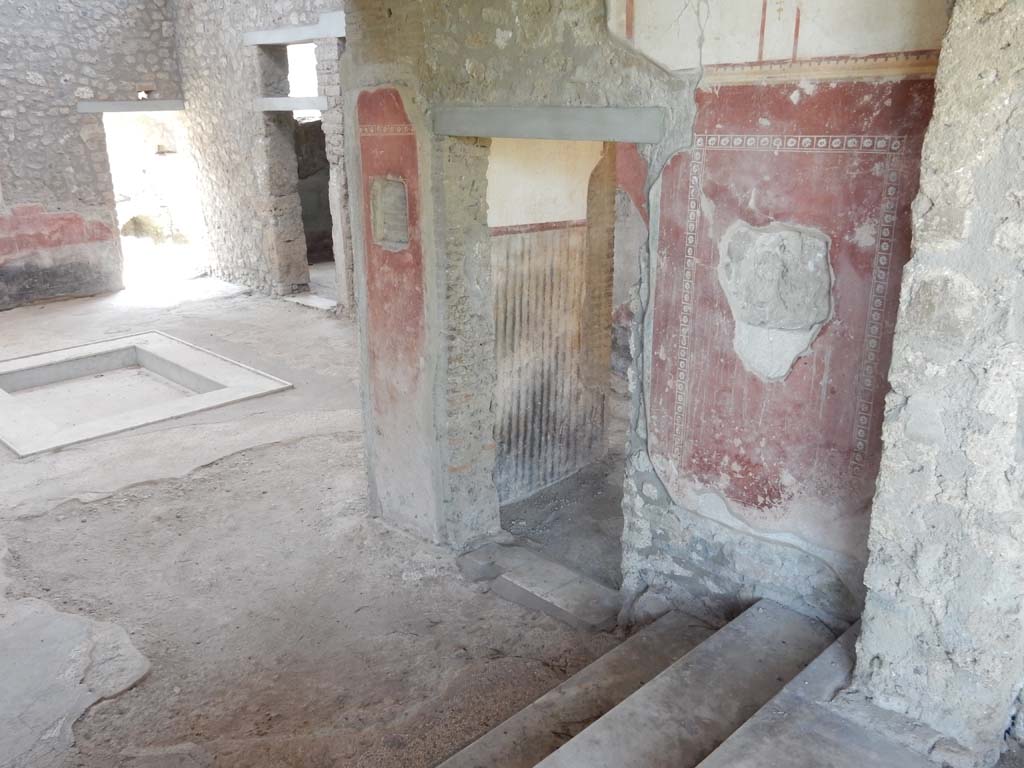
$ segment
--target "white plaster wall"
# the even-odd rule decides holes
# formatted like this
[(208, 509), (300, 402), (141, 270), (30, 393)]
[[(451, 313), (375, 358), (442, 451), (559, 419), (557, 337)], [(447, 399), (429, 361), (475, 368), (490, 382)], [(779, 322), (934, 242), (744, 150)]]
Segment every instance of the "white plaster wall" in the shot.
[[(634, 45), (645, 54), (670, 70), (690, 69), (702, 65), (749, 63), (764, 60), (791, 60), (795, 46), (798, 59), (840, 56), (859, 56), (882, 53), (939, 49), (948, 21), (947, 0), (858, 0), (849, 3), (836, 0), (768, 0), (767, 7), (759, 0), (717, 0), (712, 3), (695, 3), (684, 0), (634, 0)], [(626, 0), (609, 0), (609, 24), (614, 35), (626, 37)], [(761, 46), (762, 11), (766, 7), (763, 50)], [(700, 44), (701, 26), (704, 34), (703, 50)], [(797, 31), (797, 9), (800, 13), (799, 35)]]
[(494, 139), (491, 146), (487, 176), (488, 226), (499, 227), (565, 221), (578, 221), (587, 219), (587, 199), (590, 176), (601, 157), (602, 142)]
[(859, 0), (855, 2), (837, 3), (832, 0), (802, 0), (801, 26), (799, 45), (799, 58), (808, 58), (841, 55), (865, 55), (890, 52), (940, 49), (949, 20), (946, 0)]

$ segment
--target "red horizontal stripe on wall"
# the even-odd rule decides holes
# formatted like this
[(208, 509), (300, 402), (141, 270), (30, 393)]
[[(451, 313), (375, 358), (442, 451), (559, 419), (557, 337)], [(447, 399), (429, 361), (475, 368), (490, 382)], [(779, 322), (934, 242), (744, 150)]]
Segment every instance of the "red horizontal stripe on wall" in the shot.
[(537, 232), (583, 227), (587, 225), (587, 220), (544, 222), (528, 224), (494, 227), (490, 227), (490, 235), (497, 236), (534, 233)]

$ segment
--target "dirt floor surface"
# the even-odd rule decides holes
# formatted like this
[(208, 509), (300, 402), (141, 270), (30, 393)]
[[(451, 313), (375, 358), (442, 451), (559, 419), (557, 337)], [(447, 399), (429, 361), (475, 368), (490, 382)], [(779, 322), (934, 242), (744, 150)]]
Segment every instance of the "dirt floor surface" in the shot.
[(107, 299), (84, 300), (0, 314), (0, 338), (18, 338), (18, 351), (55, 348), (54, 337), (70, 338), (63, 346), (151, 329), (172, 333), (297, 383), (295, 390), (30, 460), (0, 457), (0, 491), (14, 502), (0, 516), (0, 552), (6, 542), (7, 599), (38, 598), (65, 612), (119, 624), (152, 665), (148, 675), (126, 693), (93, 706), (74, 726), (76, 745), (52, 765), (91, 768), (221, 768), (381, 766), (430, 768), (617, 644), (612, 636), (581, 633), (462, 581), (449, 552), (412, 538), (369, 516), (358, 401), (358, 356), (352, 324), (287, 303), (231, 292), (168, 308), (133, 307)]

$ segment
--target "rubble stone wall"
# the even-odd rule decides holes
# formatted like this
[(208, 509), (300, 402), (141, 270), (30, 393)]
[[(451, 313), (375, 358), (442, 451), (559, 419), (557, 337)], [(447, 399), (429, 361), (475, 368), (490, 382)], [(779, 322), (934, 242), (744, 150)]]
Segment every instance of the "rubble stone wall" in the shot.
[(165, 0), (112, 0), (100, 4), (89, 0), (44, 0), (32, 3), (3, 3), (0, 7), (0, 217), (0, 309), (52, 298), (99, 293), (121, 288), (121, 256), (113, 194), (101, 114), (77, 114), (77, 102), (85, 100), (135, 100), (140, 90), (152, 91), (151, 98), (172, 99), (181, 98), (171, 15)]
[(858, 651), (857, 686), (877, 704), (908, 715), (959, 741), (984, 765), (994, 762), (1008, 728), (1021, 733), (1018, 697), (1024, 680), (1024, 596), (1020, 584), (1024, 565), (1024, 477), (1022, 473), (1024, 378), (1024, 141), (1024, 4), (1005, 0), (959, 0), (944, 47), (937, 79), (936, 111), (924, 148), (921, 192), (914, 209), (914, 252), (903, 287), (884, 433), (885, 448), (872, 520), (864, 628)]

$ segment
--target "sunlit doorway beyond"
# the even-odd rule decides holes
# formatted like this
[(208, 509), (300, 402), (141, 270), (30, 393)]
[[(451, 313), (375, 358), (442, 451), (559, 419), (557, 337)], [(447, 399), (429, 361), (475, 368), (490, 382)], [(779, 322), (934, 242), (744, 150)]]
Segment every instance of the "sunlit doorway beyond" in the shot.
[(127, 306), (169, 307), (188, 301), (221, 296), (244, 291), (243, 287), (209, 277), (205, 251), (187, 243), (157, 242), (150, 238), (123, 236), (121, 241), (124, 258), (123, 278), (125, 290), (116, 296), (116, 301)]
[(196, 167), (184, 121), (179, 112), (139, 112), (135, 113), (105, 113), (104, 122), (124, 260), (123, 280), (126, 291), (121, 300), (135, 305), (170, 306), (198, 293), (203, 294), (212, 286), (195, 284), (196, 279), (208, 273), (209, 252), (198, 186)]

